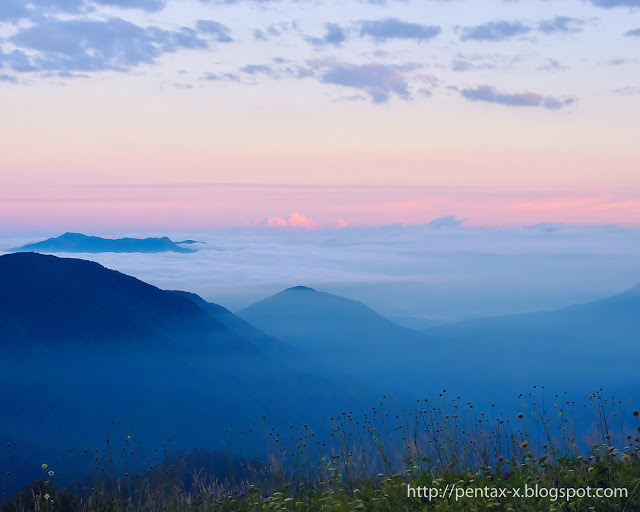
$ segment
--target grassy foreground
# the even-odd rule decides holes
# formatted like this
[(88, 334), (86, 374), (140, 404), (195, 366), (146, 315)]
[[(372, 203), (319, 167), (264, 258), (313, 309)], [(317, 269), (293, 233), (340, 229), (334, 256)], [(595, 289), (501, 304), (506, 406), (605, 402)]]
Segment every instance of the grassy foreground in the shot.
[(235, 483), (208, 475), (191, 460), (187, 479), (179, 458), (135, 476), (120, 473), (111, 460), (112, 474), (91, 481), (74, 492), (57, 489), (54, 471), (43, 463), (43, 477), (1, 507), (2, 512), (40, 511), (45, 512), (157, 512), (346, 511), (523, 511), (607, 511), (640, 512), (640, 427), (638, 412), (598, 391), (582, 407), (593, 415), (592, 429), (579, 440), (575, 426), (576, 404), (556, 395), (547, 403), (539, 390), (521, 398), (521, 412), (511, 417), (489, 412), (475, 414), (473, 405), (456, 399), (445, 401), (445, 391), (435, 405), (426, 401), (413, 412), (392, 416), (378, 408), (358, 419), (346, 412), (332, 419), (332, 444), (322, 444), (306, 426), (281, 435), (271, 431), (265, 434), (265, 443), (271, 444), (274, 456), (267, 462), (244, 468), (242, 480)]

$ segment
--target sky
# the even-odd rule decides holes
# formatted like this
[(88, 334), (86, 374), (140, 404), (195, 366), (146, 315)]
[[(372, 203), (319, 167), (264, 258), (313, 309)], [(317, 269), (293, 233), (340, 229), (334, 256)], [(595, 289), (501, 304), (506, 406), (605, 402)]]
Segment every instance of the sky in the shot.
[(640, 227), (640, 182), (637, 121), (640, 117), (640, 0), (360, 0), (351, 2), (294, 0), (5, 0), (0, 5), (0, 228), (5, 231), (63, 230), (188, 229), (247, 227), (282, 230), (338, 229), (399, 223), (420, 225), (447, 214), (465, 218), (469, 226), (514, 226), (556, 221), (580, 225), (615, 224)]

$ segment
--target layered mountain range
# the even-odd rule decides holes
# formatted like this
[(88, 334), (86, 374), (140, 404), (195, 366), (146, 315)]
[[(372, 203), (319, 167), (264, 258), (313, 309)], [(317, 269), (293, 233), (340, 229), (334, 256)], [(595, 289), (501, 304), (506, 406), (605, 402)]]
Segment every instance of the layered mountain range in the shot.
[(364, 411), (383, 394), (392, 394), (392, 407), (409, 407), (418, 399), (436, 396), (444, 388), (471, 399), (510, 406), (513, 397), (536, 384), (583, 395), (604, 386), (630, 394), (638, 393), (637, 362), (640, 358), (640, 286), (603, 300), (548, 312), (528, 313), (444, 325), (420, 332), (398, 326), (360, 302), (296, 285), (236, 313), (187, 291), (167, 291), (90, 261), (26, 252), (0, 255), (0, 414), (0, 441), (20, 453), (25, 467), (49, 453), (98, 446), (115, 425), (134, 425), (151, 448), (171, 437), (182, 446), (218, 448), (228, 441), (232, 424), (244, 431), (243, 446), (259, 450), (264, 444), (265, 425), (285, 430), (301, 424), (313, 425), (320, 434), (330, 417), (345, 411)]

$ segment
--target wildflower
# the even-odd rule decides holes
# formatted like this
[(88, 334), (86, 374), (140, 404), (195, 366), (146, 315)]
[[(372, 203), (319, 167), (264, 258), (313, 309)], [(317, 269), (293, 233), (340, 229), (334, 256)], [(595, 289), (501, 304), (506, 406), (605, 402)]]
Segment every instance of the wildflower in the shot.
[(49, 500), (50, 496), (48, 493), (44, 495), (45, 500)]
[(525, 418), (524, 417), (523, 413), (519, 413), (518, 416), (519, 419)]
[(50, 470), (48, 473), (49, 476), (53, 476), (54, 475), (54, 471)]
[(526, 449), (529, 445), (530, 444), (526, 441), (521, 444), (521, 448)]
[(633, 411), (633, 415), (634, 417), (638, 417), (640, 414), (640, 412), (638, 410), (634, 410), (636, 411)]
[(45, 469), (49, 466), (46, 464), (42, 464), (42, 468)]

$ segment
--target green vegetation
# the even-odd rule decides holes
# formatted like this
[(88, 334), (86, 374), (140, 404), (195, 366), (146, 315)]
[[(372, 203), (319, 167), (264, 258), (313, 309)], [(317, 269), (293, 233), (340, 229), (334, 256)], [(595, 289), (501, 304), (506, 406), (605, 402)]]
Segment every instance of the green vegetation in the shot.
[[(96, 479), (74, 495), (56, 488), (54, 470), (43, 464), (44, 478), (34, 483), (1, 508), (2, 512), (40, 511), (45, 512), (157, 512), (345, 511), (401, 512), (406, 511), (520, 511), (524, 512), (577, 511), (640, 511), (640, 426), (638, 412), (599, 391), (590, 397), (588, 403), (578, 406), (561, 395), (546, 400), (542, 389), (520, 398), (521, 413), (509, 418), (492, 410), (476, 413), (473, 405), (456, 398), (449, 400), (444, 391), (434, 405), (425, 400), (416, 410), (395, 416), (384, 412), (382, 404), (360, 419), (347, 412), (332, 419), (332, 442), (323, 444), (307, 426), (290, 428), (286, 435), (267, 430), (264, 438), (274, 455), (269, 461), (244, 466), (234, 458), (233, 466), (242, 465), (242, 481), (217, 481), (186, 455), (167, 457), (165, 464), (148, 469), (142, 476), (121, 475), (109, 455), (112, 474)], [(584, 434), (575, 427), (588, 411), (592, 421), (590, 432)], [(597, 496), (605, 490), (618, 497)]]

